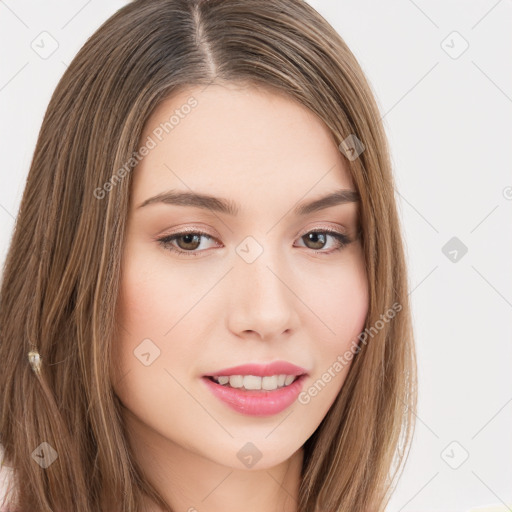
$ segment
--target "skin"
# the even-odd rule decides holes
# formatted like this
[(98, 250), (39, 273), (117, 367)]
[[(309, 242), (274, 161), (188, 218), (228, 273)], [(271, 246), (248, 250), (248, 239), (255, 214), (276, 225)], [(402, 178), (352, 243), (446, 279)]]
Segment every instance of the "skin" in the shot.
[[(351, 364), (347, 365), (306, 405), (297, 401), (279, 414), (255, 418), (235, 411), (211, 394), (200, 378), (205, 374), (238, 364), (284, 360), (305, 368), (309, 373), (303, 389), (308, 389), (345, 352), (363, 329), (368, 309), (368, 285), (361, 242), (357, 237), (358, 203), (339, 204), (301, 217), (292, 214), (297, 203), (315, 199), (341, 188), (355, 190), (344, 159), (323, 122), (305, 107), (278, 93), (230, 83), (186, 90), (161, 103), (148, 120), (140, 143), (144, 143), (153, 130), (193, 95), (199, 103), (140, 162), (134, 171), (117, 314), (121, 330), (113, 348), (113, 387), (122, 404), (129, 439), (139, 463), (176, 511), (296, 511), (304, 444), (325, 416), (340, 391)], [(155, 203), (137, 208), (144, 200), (171, 189), (206, 193), (238, 202), (241, 212), (236, 216), (188, 206)], [(155, 240), (188, 228), (207, 232), (211, 238), (177, 238), (172, 244), (177, 250), (197, 252), (197, 256), (177, 255)], [(264, 250), (250, 265), (235, 250), (248, 235), (254, 238)], [(337, 240), (329, 235), (309, 242), (305, 234), (327, 228), (343, 233), (356, 240), (336, 252)], [(149, 338), (161, 353), (148, 367), (133, 354), (143, 340)], [(236, 455), (247, 442), (253, 442), (263, 457), (248, 469)], [(149, 511), (159, 510), (148, 502)]]

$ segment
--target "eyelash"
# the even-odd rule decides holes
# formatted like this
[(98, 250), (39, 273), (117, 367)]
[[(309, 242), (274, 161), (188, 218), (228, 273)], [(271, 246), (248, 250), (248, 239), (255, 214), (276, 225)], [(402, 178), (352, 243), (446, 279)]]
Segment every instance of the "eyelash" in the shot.
[[(171, 242), (185, 235), (199, 235), (208, 239), (215, 239), (207, 233), (197, 230), (199, 231), (190, 231), (180, 232), (157, 239), (157, 240), (165, 249), (177, 254), (182, 255), (195, 257), (204, 251), (185, 251), (177, 248), (171, 244)], [(317, 251), (311, 249), (315, 254), (324, 255), (328, 255), (340, 251), (353, 241), (346, 235), (330, 229), (320, 229), (316, 230), (311, 230), (298, 237), (301, 238), (312, 233), (323, 234), (327, 234), (336, 239), (338, 246), (328, 251), (321, 250)]]

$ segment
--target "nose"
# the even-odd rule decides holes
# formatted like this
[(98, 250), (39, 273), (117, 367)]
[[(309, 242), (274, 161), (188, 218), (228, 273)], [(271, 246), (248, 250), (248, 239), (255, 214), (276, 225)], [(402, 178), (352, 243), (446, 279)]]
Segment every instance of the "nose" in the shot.
[(290, 336), (297, 328), (299, 321), (297, 307), (300, 302), (293, 290), (293, 280), (292, 273), (287, 269), (282, 257), (277, 254), (271, 254), (269, 250), (265, 250), (255, 261), (249, 263), (242, 258), (237, 256), (230, 278), (230, 288), (227, 320), (230, 331), (241, 337), (257, 336), (263, 340), (277, 339), (283, 336)]

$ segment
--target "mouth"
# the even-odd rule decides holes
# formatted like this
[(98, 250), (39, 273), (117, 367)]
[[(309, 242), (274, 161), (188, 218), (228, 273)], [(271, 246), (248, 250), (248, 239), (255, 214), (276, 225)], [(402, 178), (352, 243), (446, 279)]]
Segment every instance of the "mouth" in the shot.
[(212, 394), (231, 409), (242, 414), (252, 416), (269, 416), (277, 414), (285, 410), (295, 402), (302, 390), (307, 374), (293, 375), (280, 374), (267, 376), (242, 375), (220, 376), (203, 376), (201, 379)]
[(223, 387), (238, 389), (246, 391), (274, 391), (289, 386), (301, 377), (307, 374), (293, 375), (283, 374), (263, 376), (253, 375), (243, 375), (240, 374), (236, 375), (204, 376), (209, 380)]
[(204, 375), (204, 377), (213, 378), (216, 383), (236, 388), (244, 387), (246, 389), (260, 389), (271, 390), (291, 384), (295, 378), (308, 373), (306, 369), (286, 361), (279, 360), (268, 363), (249, 363), (222, 369), (218, 369)]

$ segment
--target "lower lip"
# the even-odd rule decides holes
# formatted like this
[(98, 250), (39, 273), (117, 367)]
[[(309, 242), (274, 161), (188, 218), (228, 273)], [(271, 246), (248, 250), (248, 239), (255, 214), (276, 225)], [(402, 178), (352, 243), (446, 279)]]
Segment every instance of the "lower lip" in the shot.
[(236, 411), (247, 415), (256, 416), (267, 416), (276, 414), (284, 410), (292, 404), (297, 398), (303, 387), (303, 382), (308, 375), (302, 375), (291, 384), (287, 386), (270, 391), (262, 390), (246, 390), (239, 388), (232, 388), (218, 384), (206, 377), (201, 378), (214, 395)]

